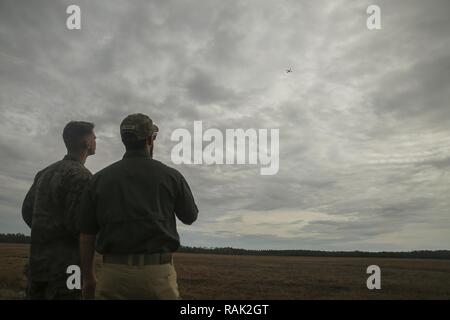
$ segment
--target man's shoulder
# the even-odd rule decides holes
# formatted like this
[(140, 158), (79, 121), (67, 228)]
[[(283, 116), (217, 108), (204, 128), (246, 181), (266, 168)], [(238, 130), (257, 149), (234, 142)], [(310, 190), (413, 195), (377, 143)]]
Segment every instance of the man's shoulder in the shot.
[(81, 163), (76, 161), (66, 160), (62, 159), (51, 164), (37, 173), (35, 177), (35, 182), (42, 186), (41, 191), (46, 188), (59, 189), (57, 188), (63, 187), (63, 189), (85, 184), (92, 176), (91, 172)]
[(60, 160), (53, 163), (52, 163), (43, 169), (37, 172), (35, 179), (39, 179), (40, 177), (45, 176), (53, 175), (59, 171), (61, 171), (61, 167), (63, 160)]
[(163, 163), (157, 160), (153, 159), (151, 159), (152, 164), (163, 172), (167, 174), (178, 178), (179, 176), (180, 178), (181, 174), (178, 170)]
[(62, 160), (58, 162), (58, 170), (59, 170), (65, 175), (75, 177), (91, 177), (92, 173), (81, 163), (77, 161), (69, 160)]
[(59, 160), (59, 161), (54, 162), (49, 165), (43, 169), (38, 172), (37, 175), (39, 175), (45, 172), (56, 170), (58, 169), (60, 165), (63, 160)]
[(98, 171), (93, 175), (93, 179), (97, 179), (103, 176), (112, 174), (118, 170), (122, 163), (122, 160), (119, 160), (109, 165)]
[[(97, 179), (108, 176), (113, 176), (125, 168), (130, 171), (130, 167), (127, 166), (127, 161), (123, 159), (115, 162), (102, 169), (95, 174), (92, 178)], [(180, 172), (174, 168), (167, 165), (157, 160), (153, 159), (148, 159), (145, 163), (154, 168), (158, 173), (169, 175), (177, 178), (181, 176)], [(140, 169), (137, 167), (132, 167), (131, 169), (135, 168), (136, 169)]]

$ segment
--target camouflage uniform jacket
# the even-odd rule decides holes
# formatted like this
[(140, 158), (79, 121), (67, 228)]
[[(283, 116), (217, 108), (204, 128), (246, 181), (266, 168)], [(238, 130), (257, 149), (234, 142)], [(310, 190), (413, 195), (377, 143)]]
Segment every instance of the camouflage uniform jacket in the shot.
[(31, 242), (29, 268), (29, 275), (32, 281), (46, 281), (67, 276), (66, 270), (69, 265), (79, 265), (79, 203), (83, 192), (92, 175), (89, 170), (85, 168), (83, 164), (71, 155), (66, 155), (64, 159), (53, 164), (38, 173), (35, 178), (33, 183), (24, 200), (22, 208), (22, 217), (31, 229)]

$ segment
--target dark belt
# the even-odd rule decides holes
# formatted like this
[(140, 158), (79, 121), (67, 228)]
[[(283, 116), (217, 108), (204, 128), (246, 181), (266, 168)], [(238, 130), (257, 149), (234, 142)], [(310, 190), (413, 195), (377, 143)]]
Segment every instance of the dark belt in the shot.
[(154, 254), (107, 254), (103, 255), (103, 263), (112, 264), (122, 264), (132, 266), (154, 265), (165, 264), (172, 264), (172, 253), (156, 253)]

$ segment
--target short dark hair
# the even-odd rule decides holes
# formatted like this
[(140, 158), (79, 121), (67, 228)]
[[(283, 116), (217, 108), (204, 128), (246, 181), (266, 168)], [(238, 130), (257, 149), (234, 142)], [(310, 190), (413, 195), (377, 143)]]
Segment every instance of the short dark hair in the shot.
[(125, 146), (126, 150), (139, 150), (144, 149), (147, 143), (147, 139), (140, 139), (138, 140), (136, 136), (132, 133), (122, 133), (121, 137), (122, 141)]
[(94, 128), (94, 124), (89, 122), (81, 121), (71, 121), (64, 127), (63, 134), (63, 139), (67, 149), (70, 151), (78, 151), (82, 147), (81, 143), (84, 137), (92, 133)]

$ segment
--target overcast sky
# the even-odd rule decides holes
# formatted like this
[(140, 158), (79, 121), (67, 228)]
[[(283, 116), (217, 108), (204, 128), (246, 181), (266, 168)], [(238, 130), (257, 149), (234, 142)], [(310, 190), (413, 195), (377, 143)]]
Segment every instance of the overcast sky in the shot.
[[(119, 136), (119, 123), (129, 113), (142, 112), (149, 115), (160, 127), (154, 158), (178, 169), (189, 182), (200, 211), (199, 220), (192, 226), (178, 226), (184, 245), (260, 248), (347, 250), (385, 250), (450, 249), (450, 36), (450, 0), (342, 1), (274, 1), (231, 1), (213, 0), (191, 1), (36, 1), (0, 0), (0, 232), (29, 232), (20, 215), (21, 203), (37, 171), (65, 156), (61, 135), (64, 125), (71, 120), (87, 120), (95, 123), (98, 140), (97, 154), (85, 163), (93, 173), (122, 157), (123, 149)], [(206, 128), (280, 128), (280, 168), (277, 175), (261, 177), (259, 166), (217, 165), (174, 165), (169, 156), (174, 143), (169, 139), (175, 128), (193, 130), (193, 120), (202, 120)], [(81, 8), (82, 30), (66, 30), (66, 6), (77, 3)], [(366, 7), (377, 3), (381, 8), (382, 30), (369, 31), (366, 27)]]

